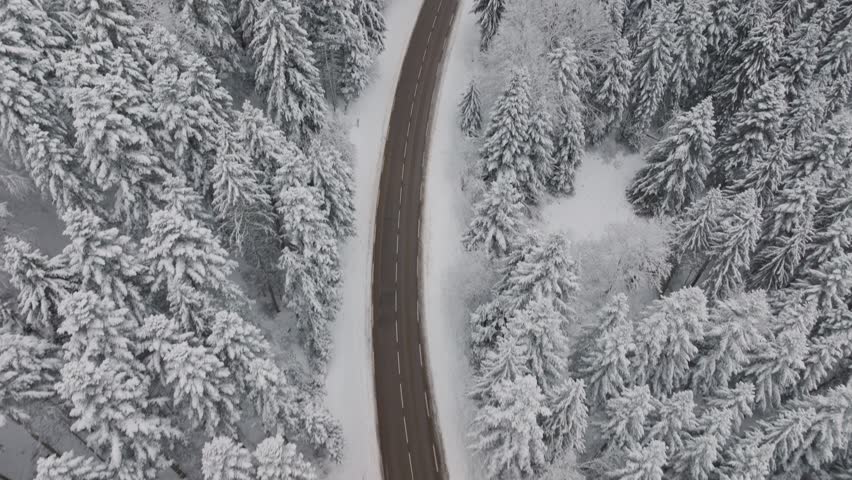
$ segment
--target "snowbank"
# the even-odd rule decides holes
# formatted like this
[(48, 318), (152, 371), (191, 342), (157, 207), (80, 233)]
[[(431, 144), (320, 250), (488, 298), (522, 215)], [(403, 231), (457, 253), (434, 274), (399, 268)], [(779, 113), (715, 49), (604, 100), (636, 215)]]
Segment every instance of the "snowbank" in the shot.
[(411, 33), (423, 0), (392, 0), (385, 11), (388, 28), (385, 51), (378, 57), (376, 76), (358, 101), (351, 106), (346, 116), (351, 125), (350, 138), (356, 149), (354, 172), (355, 183), (356, 235), (345, 244), (342, 250), (343, 276), (342, 309), (334, 325), (333, 355), (326, 380), (327, 398), (326, 404), (332, 413), (342, 424), (345, 442), (342, 463), (333, 468), (328, 477), (333, 480), (374, 480), (382, 477), (376, 425), (371, 338), (371, 305), (372, 249), (378, 188), (386, 133), (398, 76)]
[(459, 10), (453, 35), (448, 49), (445, 69), (436, 104), (427, 170), (422, 223), (423, 239), (422, 244), (424, 326), (438, 427), (441, 432), (449, 478), (473, 480), (484, 478), (471, 461), (465, 434), (470, 422), (472, 404), (466, 397), (471, 372), (465, 355), (468, 335), (466, 329), (470, 297), (482, 288), (482, 266), (463, 250), (460, 240), (469, 214), (468, 202), (460, 187), (465, 162), (461, 153), (464, 140), (457, 125), (457, 102), (471, 76), (478, 45), (475, 18), (465, 4)]

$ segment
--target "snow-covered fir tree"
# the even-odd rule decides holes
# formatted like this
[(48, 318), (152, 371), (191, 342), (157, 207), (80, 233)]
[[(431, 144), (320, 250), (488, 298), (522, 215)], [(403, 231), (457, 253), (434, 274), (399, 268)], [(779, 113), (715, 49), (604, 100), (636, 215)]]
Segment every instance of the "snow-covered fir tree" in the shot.
[[(553, 170), (546, 180), (551, 190), (558, 193), (572, 193), (575, 173), (582, 159), (582, 154), (586, 142), (583, 118), (586, 110), (581, 99), (589, 89), (588, 72), (577, 52), (573, 41), (569, 38), (559, 39), (547, 57), (556, 79), (560, 95), (553, 158)], [(539, 111), (543, 106), (537, 106), (535, 112)]]
[(611, 451), (618, 451), (624, 448), (640, 444), (645, 435), (647, 418), (658, 408), (659, 401), (653, 397), (647, 385), (626, 388), (620, 395), (607, 401), (605, 409), (605, 415), (600, 426), (602, 438), (606, 441), (606, 448)]
[(554, 126), (546, 109), (546, 98), (542, 98), (534, 102), (529, 125), (527, 155), (532, 163), (535, 173), (538, 178), (538, 183), (545, 185), (552, 176), (552, 172), (554, 160), (554, 144), (552, 139), (554, 135)]
[(491, 258), (501, 258), (509, 254), (515, 247), (524, 228), (526, 208), (523, 203), (523, 197), (513, 182), (502, 175), (488, 186), (474, 206), (474, 214), (468, 229), (463, 238), (464, 245), (469, 250), (483, 249)]
[(705, 65), (708, 59), (708, 40), (706, 34), (711, 23), (709, 0), (682, 1), (677, 17), (676, 24), (677, 46), (671, 76), (671, 91), (668, 95), (672, 104), (680, 105), (682, 99), (686, 99), (697, 94), (696, 88), (700, 83), (705, 72)]
[(500, 382), (504, 380), (514, 381), (522, 376), (529, 374), (529, 367), (527, 346), (519, 337), (516, 324), (506, 325), (506, 332), (498, 338), (493, 346), (487, 349), (478, 365), (469, 394), (471, 398), (484, 402), (490, 401), (493, 397), (493, 388)]
[(202, 451), (201, 468), (204, 480), (254, 480), (255, 476), (255, 469), (252, 456), (247, 448), (229, 437), (218, 436), (206, 443)]
[(488, 49), (498, 31), (500, 23), (505, 12), (505, 0), (475, 0), (473, 11), (477, 14), (477, 20), (480, 30), (480, 50), (484, 52)]
[(807, 342), (805, 333), (795, 329), (791, 329), (782, 332), (771, 342), (766, 344), (753, 355), (743, 373), (745, 377), (755, 384), (755, 404), (758, 409), (763, 410), (778, 407), (781, 402), (782, 393), (793, 386), (798, 379), (798, 371), (804, 368), (803, 360), (807, 350)]
[(354, 234), (354, 184), (352, 166), (349, 159), (328, 139), (321, 136), (316, 136), (306, 152), (305, 179), (306, 185), (318, 189), (322, 196), (322, 209), (326, 215), (327, 221), (333, 232), (336, 239), (341, 240)]
[(471, 81), (468, 86), (459, 105), (460, 128), (467, 137), (478, 137), (482, 126), (482, 120), (481, 105), (478, 90), (475, 83)]
[(249, 48), (256, 63), (255, 79), (260, 92), (266, 99), (266, 111), (273, 121), (297, 140), (320, 128), (325, 109), (321, 91), (319, 72), (316, 66), (308, 34), (300, 24), (301, 8), (288, 0), (273, 0), (263, 2), (252, 30)]
[(34, 336), (8, 333), (0, 333), (0, 377), (4, 388), (0, 394), (0, 426), (4, 425), (7, 419), (17, 422), (27, 422), (30, 418), (26, 408), (37, 402), (43, 401), (55, 396), (53, 386), (57, 381), (61, 363), (56, 346), (47, 341)]
[(686, 390), (661, 399), (657, 409), (651, 415), (649, 423), (650, 427), (647, 433), (646, 439), (662, 441), (670, 452), (675, 452), (683, 448), (684, 441), (689, 438), (688, 431), (693, 430), (697, 427), (696, 407), (692, 391)]
[(628, 447), (624, 455), (623, 465), (609, 474), (608, 477), (614, 480), (662, 480), (664, 477), (664, 470), (667, 460), (667, 452), (666, 445), (662, 442), (655, 440), (645, 445), (632, 445)]
[(257, 480), (314, 480), (318, 477), (315, 469), (296, 449), (296, 445), (287, 442), (281, 435), (267, 438), (258, 445), (254, 453), (257, 464)]
[(226, 8), (225, 3), (220, 0), (170, 0), (170, 6), (180, 24), (182, 32), (210, 58), (214, 59), (225, 68), (234, 68), (236, 62), (232, 60), (237, 56), (238, 47), (231, 25), (229, 13)]
[(35, 480), (104, 480), (115, 478), (114, 475), (106, 465), (94, 458), (76, 455), (71, 452), (66, 452), (59, 456), (54, 454), (46, 457), (42, 457), (37, 460)]
[(545, 405), (545, 398), (533, 377), (528, 375), (512, 380), (503, 380), (494, 385), (492, 401), (481, 407), (477, 413), (470, 436), (472, 442), (471, 448), (483, 456), (487, 473), (491, 478), (527, 478), (544, 466), (547, 449), (544, 439), (544, 433), (538, 422), (538, 416), (548, 417), (551, 413)]
[(728, 200), (719, 189), (713, 188), (706, 191), (704, 195), (685, 210), (676, 223), (675, 244), (677, 253), (682, 256), (687, 255), (702, 255), (715, 243), (714, 232), (718, 231), (723, 212), (727, 209)]
[(524, 347), (528, 364), (528, 370), (536, 379), (539, 386), (546, 395), (550, 394), (553, 387), (561, 379), (566, 363), (565, 357), (568, 350), (569, 339), (564, 333), (568, 326), (568, 322), (566, 318), (558, 313), (547, 299), (533, 299), (524, 309), (514, 314), (508, 321), (508, 328), (512, 330)]
[(53, 336), (60, 322), (58, 315), (58, 308), (63, 299), (73, 291), (75, 280), (66, 258), (62, 256), (49, 258), (22, 240), (12, 237), (7, 237), (4, 246), (4, 270), (10, 275), (12, 284), (18, 291), (18, 307), (26, 325), (48, 337)]
[(607, 56), (593, 78), (590, 86), (591, 94), (590, 104), (600, 112), (589, 136), (593, 142), (620, 127), (628, 107), (630, 96), (630, 84), (633, 65), (627, 40), (619, 37), (613, 40), (607, 47)]
[(599, 325), (593, 336), (593, 342), (586, 350), (582, 359), (580, 371), (585, 380), (589, 402), (593, 405), (605, 403), (608, 399), (619, 394), (622, 389), (630, 383), (632, 374), (629, 358), (635, 349), (632, 338), (632, 326), (627, 320), (629, 308), (626, 295), (620, 294), (610, 299), (599, 313)]
[(639, 171), (627, 191), (627, 196), (638, 212), (645, 214), (677, 214), (690, 205), (705, 189), (705, 182), (712, 159), (712, 150), (715, 140), (713, 109), (711, 101), (707, 99), (699, 104), (690, 111), (674, 119), (668, 128), (667, 136), (656, 144), (646, 157), (648, 164)]
[(551, 455), (558, 455), (568, 449), (579, 453), (584, 451), (585, 445), (584, 438), (589, 422), (585, 388), (582, 380), (568, 378), (552, 388), (550, 393), (547, 397), (546, 403), (552, 414), (546, 418), (542, 426), (545, 433), (545, 440), (551, 450)]
[(375, 55), (383, 51), (385, 47), (385, 39), (387, 28), (386, 21), (383, 13), (385, 0), (353, 0), (353, 9), (363, 27), (372, 50), (372, 54)]
[(80, 291), (72, 294), (64, 300), (60, 306), (60, 313), (63, 319), (59, 332), (70, 337), (63, 347), (64, 360), (89, 360), (98, 361), (106, 358), (119, 360), (134, 368), (138, 367), (136, 356), (137, 347), (135, 343), (134, 329), (138, 326), (137, 322), (129, 316), (126, 309), (117, 308), (109, 299), (101, 299), (94, 293), (87, 291)]

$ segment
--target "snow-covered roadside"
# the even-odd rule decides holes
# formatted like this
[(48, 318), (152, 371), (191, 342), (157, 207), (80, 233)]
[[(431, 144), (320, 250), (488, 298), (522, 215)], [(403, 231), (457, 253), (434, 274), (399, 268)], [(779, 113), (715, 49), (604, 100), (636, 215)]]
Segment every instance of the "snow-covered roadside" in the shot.
[(468, 334), (466, 328), (469, 306), (467, 302), (473, 293), (481, 289), (482, 277), (479, 266), (462, 248), (461, 239), (469, 209), (468, 202), (460, 187), (465, 162), (460, 147), (463, 143), (456, 117), (457, 103), (465, 85), (471, 77), (478, 45), (475, 17), (465, 4), (459, 10), (453, 35), (447, 51), (447, 58), (435, 108), (427, 169), (422, 224), (423, 307), (425, 331), (435, 408), (444, 447), (445, 461), (450, 479), (480, 480), (484, 475), (473, 466), (467, 446), (466, 432), (470, 422), (472, 404), (466, 397), (470, 375), (469, 365), (465, 355)]
[(378, 58), (375, 78), (362, 95), (350, 108), (346, 116), (351, 127), (350, 138), (355, 146), (354, 177), (355, 181), (356, 235), (342, 247), (343, 280), (342, 307), (334, 325), (333, 340), (334, 351), (326, 379), (327, 405), (331, 412), (342, 424), (345, 443), (342, 463), (333, 468), (328, 477), (332, 480), (371, 480), (382, 478), (376, 426), (371, 338), (371, 289), (374, 222), (382, 158), (389, 118), (399, 73), (410, 36), (423, 0), (394, 0), (388, 3), (385, 14), (388, 27), (385, 50)]

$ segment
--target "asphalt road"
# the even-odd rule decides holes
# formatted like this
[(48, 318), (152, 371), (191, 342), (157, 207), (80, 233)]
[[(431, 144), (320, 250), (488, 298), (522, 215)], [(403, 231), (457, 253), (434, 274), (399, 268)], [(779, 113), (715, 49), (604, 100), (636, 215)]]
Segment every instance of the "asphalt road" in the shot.
[(458, 6), (458, 0), (424, 0), (410, 40), (399, 78), (386, 141), (377, 210), (373, 265), (373, 332), (374, 368), (379, 434), (384, 480), (446, 479), (442, 446), (434, 420), (428, 366), (421, 325), (419, 268), (420, 226), (425, 162), (427, 158), (434, 95), (439, 79), (449, 36)]

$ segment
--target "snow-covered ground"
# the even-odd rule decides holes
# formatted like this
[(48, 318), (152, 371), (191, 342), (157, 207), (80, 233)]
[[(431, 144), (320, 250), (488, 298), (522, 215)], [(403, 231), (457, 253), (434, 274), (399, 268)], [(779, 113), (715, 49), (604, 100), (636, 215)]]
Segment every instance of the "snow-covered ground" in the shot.
[(388, 2), (385, 14), (388, 27), (385, 50), (378, 58), (375, 78), (362, 95), (350, 108), (347, 117), (351, 125), (350, 138), (356, 149), (354, 172), (355, 183), (356, 235), (345, 244), (342, 251), (343, 275), (342, 307), (334, 326), (333, 355), (326, 380), (327, 406), (342, 425), (345, 442), (342, 463), (334, 467), (328, 477), (332, 480), (373, 480), (381, 478), (381, 467), (376, 428), (377, 424), (372, 363), (371, 330), (371, 303), (372, 253), (374, 233), (374, 221), (385, 138), (398, 76), (411, 33), (423, 0), (395, 0)]

